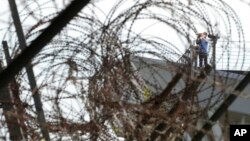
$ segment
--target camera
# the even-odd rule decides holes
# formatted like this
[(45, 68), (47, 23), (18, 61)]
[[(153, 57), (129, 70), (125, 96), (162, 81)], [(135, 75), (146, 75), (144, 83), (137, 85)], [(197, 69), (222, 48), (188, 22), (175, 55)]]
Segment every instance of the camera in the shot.
[(210, 34), (208, 34), (208, 38), (215, 39), (219, 39), (220, 38), (218, 34), (214, 35)]

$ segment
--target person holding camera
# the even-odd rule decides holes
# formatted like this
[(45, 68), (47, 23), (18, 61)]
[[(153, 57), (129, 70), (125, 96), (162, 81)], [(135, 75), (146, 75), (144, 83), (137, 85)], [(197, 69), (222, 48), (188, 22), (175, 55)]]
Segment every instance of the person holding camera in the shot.
[(208, 46), (207, 33), (206, 32), (198, 34), (198, 36), (196, 42), (199, 46), (199, 67), (203, 67), (203, 61), (205, 66), (209, 65), (208, 64), (207, 62), (208, 54)]

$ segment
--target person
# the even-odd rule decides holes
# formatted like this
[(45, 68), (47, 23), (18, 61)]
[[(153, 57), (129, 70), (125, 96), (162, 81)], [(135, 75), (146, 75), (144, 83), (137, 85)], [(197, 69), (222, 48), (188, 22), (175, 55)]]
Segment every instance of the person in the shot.
[(199, 46), (199, 67), (203, 67), (203, 61), (206, 68), (207, 64), (208, 65), (207, 61), (208, 55), (208, 48), (207, 33), (205, 32), (201, 34), (199, 38), (199, 40), (198, 38), (196, 42)]
[(192, 46), (192, 56), (193, 54), (192, 58), (194, 62), (194, 66), (196, 69), (198, 64), (197, 61), (198, 61), (199, 49), (200, 47), (199, 46), (200, 38), (202, 34), (200, 33), (196, 35), (198, 36), (197, 37), (195, 41), (196, 45)]
[(198, 33), (200, 34), (197, 34), (196, 44), (199, 45), (200, 43), (201, 38), (203, 33)]

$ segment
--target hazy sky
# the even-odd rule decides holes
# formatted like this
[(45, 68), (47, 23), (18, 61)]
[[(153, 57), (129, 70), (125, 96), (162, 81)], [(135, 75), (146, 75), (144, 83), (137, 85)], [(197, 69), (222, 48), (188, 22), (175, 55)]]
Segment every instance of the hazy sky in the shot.
[[(227, 3), (233, 8), (238, 15), (241, 21), (242, 26), (243, 26), (246, 43), (247, 43), (246, 46), (247, 50), (249, 47), (249, 53), (250, 51), (250, 34), (249, 21), (248, 17), (250, 12), (250, 6), (240, 0), (223, 0)], [(1, 0), (0, 3), (0, 4), (2, 8), (0, 10), (0, 38), (2, 39), (3, 36), (6, 32), (6, 28), (11, 20), (11, 16), (10, 15), (8, 1), (6, 0)], [(147, 29), (148, 33), (153, 33), (153, 31), (157, 31), (155, 34), (160, 34), (160, 36), (164, 35), (164, 38), (178, 38), (178, 36), (166, 34), (164, 34), (164, 32), (159, 26), (157, 27)], [(110, 7), (112, 7), (112, 2), (118, 0), (98, 0), (100, 4), (100, 6), (99, 6), (104, 12), (108, 12)], [(39, 14), (46, 15), (46, 12), (52, 10), (52, 7), (48, 8), (45, 12), (44, 10), (43, 13), (38, 13), (38, 16), (37, 16), (39, 19)], [(26, 25), (23, 25), (25, 30), (26, 29), (28, 28), (27, 25), (33, 25), (33, 23), (28, 23), (26, 20)], [(178, 46), (182, 46), (183, 48), (183, 43), (182, 43), (178, 41), (174, 43)], [(21, 4), (23, 0), (16, 0), (18, 5), (19, 6), (20, 6), (20, 2)], [(47, 3), (45, 2), (50, 2), (49, 0), (45, 0), (41, 2)], [(202, 30), (201, 28), (199, 32), (203, 32), (203, 28)], [(158, 32), (158, 30), (154, 30), (158, 28), (159, 30), (161, 32)], [(38, 5), (34, 4), (34, 8), (35, 7)], [(131, 3), (128, 1), (126, 1), (126, 3)], [(62, 5), (58, 5), (59, 8)], [(21, 10), (19, 7), (19, 12)], [(105, 16), (101, 17), (104, 18), (105, 18)], [(61, 0), (57, 0), (59, 1)]]
[[(240, 2), (243, 1), (243, 0), (223, 0), (227, 3), (234, 9), (239, 16), (241, 20), (241, 22), (244, 28), (247, 41), (248, 40), (250, 40), (250, 28), (246, 28), (249, 26), (249, 18), (248, 18), (250, 11), (250, 5), (248, 5), (244, 2)], [(10, 19), (10, 14), (8, 10), (8, 1), (6, 0), (1, 0), (0, 3), (0, 4), (2, 8), (0, 10), (0, 29), (3, 29), (1, 28), (6, 27), (6, 25)], [(112, 5), (112, 1), (117, 1), (115, 0), (109, 0), (109, 3), (105, 2), (108, 0), (99, 0), (97, 1), (101, 2), (101, 8), (104, 12), (107, 11), (108, 11), (109, 7), (113, 6)], [(18, 4), (21, 0), (16, 0)], [(250, 0), (244, 0), (245, 1), (249, 1), (250, 3)], [(43, 1), (46, 2), (47, 0)], [(44, 10), (44, 12), (43, 15), (45, 12)]]
[[(245, 34), (247, 42), (248, 41), (250, 41), (250, 28), (249, 26), (250, 22), (249, 18), (250, 10), (250, 5), (248, 5), (245, 3), (241, 2), (241, 0), (223, 0), (226, 2), (234, 9), (239, 16), (243, 27), (244, 29)], [(249, 0), (248, 1), (250, 2)]]

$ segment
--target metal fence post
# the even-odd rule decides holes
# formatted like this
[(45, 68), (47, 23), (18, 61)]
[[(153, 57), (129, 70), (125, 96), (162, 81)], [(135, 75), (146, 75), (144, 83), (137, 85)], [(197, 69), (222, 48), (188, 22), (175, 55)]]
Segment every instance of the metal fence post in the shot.
[[(24, 138), (28, 139), (27, 138), (27, 128), (25, 124), (24, 116), (25, 112), (25, 108), (23, 103), (20, 98), (19, 85), (15, 78), (13, 78), (13, 79), (10, 83), (10, 89), (12, 93), (12, 96), (15, 108), (17, 112), (20, 126), (22, 130)], [(12, 60), (10, 55), (8, 46), (7, 41), (3, 41), (2, 43), (3, 47), (3, 49), (5, 56), (7, 64), (8, 65), (10, 64), (11, 60)]]
[[(46, 122), (43, 109), (42, 106), (42, 104), (39, 92), (37, 88), (37, 86), (34, 73), (33, 70), (32, 65), (30, 62), (26, 67), (27, 74), (29, 82), (31, 88), (32, 94), (34, 101), (37, 114), (37, 117), (39, 125), (40, 126), (43, 137), (48, 141), (50, 140), (49, 134), (48, 130), (46, 126)], [(20, 20), (18, 12), (16, 5), (15, 0), (9, 0), (9, 3), (12, 16), (16, 30), (17, 35), (19, 42), (19, 46), (22, 51), (26, 48), (27, 45), (26, 44), (25, 38)]]
[[(17, 116), (18, 116), (16, 112), (15, 111), (11, 97), (10, 93), (9, 92), (8, 86), (7, 86), (0, 88), (0, 105), (2, 109), (3, 107), (3, 112), (7, 125), (10, 135), (10, 139), (13, 140), (21, 140), (23, 139), (20, 127), (18, 121)], [(0, 73), (3, 69), (0, 61)]]

